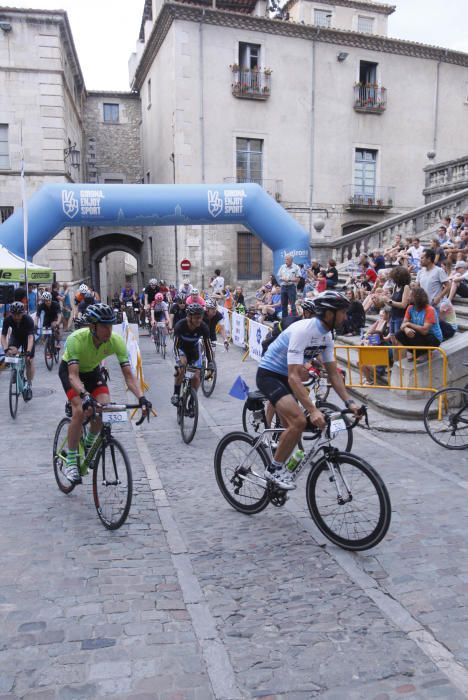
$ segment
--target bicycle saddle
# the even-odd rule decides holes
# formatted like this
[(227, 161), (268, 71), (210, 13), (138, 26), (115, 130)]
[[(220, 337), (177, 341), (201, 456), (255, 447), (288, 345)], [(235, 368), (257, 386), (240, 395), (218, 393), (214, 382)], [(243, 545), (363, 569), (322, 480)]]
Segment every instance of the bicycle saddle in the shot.
[(262, 400), (260, 401), (266, 400), (266, 396), (259, 390), (255, 390), (257, 391), (249, 392), (248, 395), (247, 399), (253, 401)]

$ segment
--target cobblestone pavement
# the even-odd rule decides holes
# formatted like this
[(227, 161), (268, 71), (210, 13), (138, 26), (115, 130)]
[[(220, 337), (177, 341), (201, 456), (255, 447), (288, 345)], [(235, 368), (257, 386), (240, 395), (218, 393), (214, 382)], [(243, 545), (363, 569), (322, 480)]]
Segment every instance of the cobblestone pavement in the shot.
[[(105, 531), (96, 516), (89, 482), (66, 497), (56, 487), (51, 466), (51, 446), (55, 427), (63, 412), (64, 399), (56, 374), (46, 372), (40, 350), (34, 401), (20, 405), (16, 422), (10, 419), (7, 402), (8, 372), (0, 373), (0, 416), (2, 428), (0, 539), (0, 698), (127, 698), (163, 700), (232, 700), (254, 698), (305, 700), (316, 697), (326, 700), (393, 700), (397, 698), (468, 698), (468, 656), (467, 455), (439, 449), (427, 436), (356, 431), (354, 450), (377, 467), (388, 485), (394, 513), (388, 536), (375, 550), (354, 555), (331, 545), (315, 530), (306, 507), (303, 480), (283, 509), (270, 507), (251, 518), (237, 513), (223, 500), (213, 477), (213, 455), (219, 436), (241, 426), (241, 403), (226, 394), (239, 370), (252, 387), (256, 365), (251, 361), (241, 364), (238, 350), (218, 354), (220, 376), (213, 397), (201, 400), (201, 420), (193, 443), (184, 446), (169, 399), (172, 389), (171, 361), (158, 358), (146, 337), (141, 338), (145, 374), (159, 417), (141, 428), (117, 428), (131, 459), (136, 487), (129, 522), (116, 532)], [(113, 398), (125, 399), (118, 369), (111, 367)]]

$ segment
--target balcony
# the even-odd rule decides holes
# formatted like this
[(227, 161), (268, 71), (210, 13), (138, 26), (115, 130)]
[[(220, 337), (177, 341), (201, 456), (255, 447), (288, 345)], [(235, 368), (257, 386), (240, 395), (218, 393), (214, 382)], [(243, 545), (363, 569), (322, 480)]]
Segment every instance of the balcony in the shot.
[(394, 206), (394, 197), (395, 187), (374, 187), (372, 191), (368, 187), (368, 192), (364, 193), (355, 186), (349, 185), (345, 187), (345, 194), (344, 198), (345, 204), (345, 208), (349, 211), (386, 211), (390, 209)]
[(232, 73), (232, 82), (231, 86), (233, 95), (238, 98), (258, 100), (266, 100), (269, 98), (271, 89), (271, 69), (260, 70), (254, 69), (242, 69), (236, 64), (230, 66)]
[(380, 114), (385, 111), (387, 98), (386, 89), (375, 84), (367, 84), (357, 83), (354, 87), (354, 110), (358, 112), (367, 113)]
[(272, 197), (279, 203), (282, 199), (282, 193), (283, 181), (279, 180), (258, 178), (249, 178), (238, 176), (240, 177), (225, 177), (223, 181), (226, 183), (254, 183), (258, 184)]

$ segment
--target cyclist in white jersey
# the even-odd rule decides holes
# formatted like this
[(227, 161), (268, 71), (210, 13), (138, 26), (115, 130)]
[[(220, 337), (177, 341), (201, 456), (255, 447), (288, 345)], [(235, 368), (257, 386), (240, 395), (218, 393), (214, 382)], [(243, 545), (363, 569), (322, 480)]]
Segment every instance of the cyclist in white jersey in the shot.
[(338, 371), (334, 355), (333, 331), (343, 323), (349, 303), (348, 299), (341, 293), (330, 290), (318, 295), (314, 300), (315, 318), (296, 322), (281, 333), (269, 347), (260, 362), (256, 378), (258, 387), (267, 397), (274, 406), (285, 429), (280, 438), (273, 461), (265, 473), (265, 477), (284, 489), (294, 489), (295, 485), (290, 474), (284, 465), (306, 427), (308, 418), (312, 424), (322, 429), (325, 427), (325, 419), (323, 415), (310, 400), (309, 393), (302, 383), (304, 379), (304, 363), (311, 360), (320, 354), (332, 386), (348, 408), (357, 416), (359, 409), (346, 390), (342, 377)]

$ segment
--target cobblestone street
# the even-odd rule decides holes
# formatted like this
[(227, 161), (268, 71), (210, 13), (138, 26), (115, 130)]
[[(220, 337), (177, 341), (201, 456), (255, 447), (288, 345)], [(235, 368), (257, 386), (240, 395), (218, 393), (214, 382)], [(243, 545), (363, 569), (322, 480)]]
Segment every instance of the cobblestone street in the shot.
[[(271, 506), (256, 516), (244, 516), (232, 509), (220, 494), (213, 474), (213, 455), (220, 436), (241, 426), (242, 403), (227, 394), (239, 371), (253, 389), (256, 364), (250, 360), (242, 364), (238, 349), (218, 353), (219, 380), (211, 399), (200, 397), (201, 415), (197, 433), (190, 446), (183, 444), (170, 398), (172, 391), (172, 361), (159, 358), (146, 335), (141, 340), (145, 377), (158, 417), (139, 428), (127, 424), (114, 430), (128, 451), (134, 475), (133, 505), (127, 522), (119, 531), (106, 531), (95, 514), (90, 479), (67, 497), (57, 489), (52, 468), (52, 440), (66, 401), (55, 370), (47, 373), (39, 347), (33, 402), (20, 403), (16, 422), (8, 412), (8, 370), (0, 373), (0, 416), (2, 428), (0, 539), (0, 700), (17, 698), (38, 699), (134, 698), (140, 700), (236, 700), (255, 698), (274, 700), (380, 700), (441, 698), (452, 700), (468, 697), (468, 634), (467, 453), (443, 451), (424, 434), (383, 433), (372, 430), (356, 429), (353, 450), (377, 468), (388, 486), (392, 503), (392, 523), (387, 537), (376, 549), (354, 555), (330, 544), (314, 527), (307, 508), (303, 479), (283, 509)], [(126, 400), (119, 369), (110, 362), (112, 399)]]

